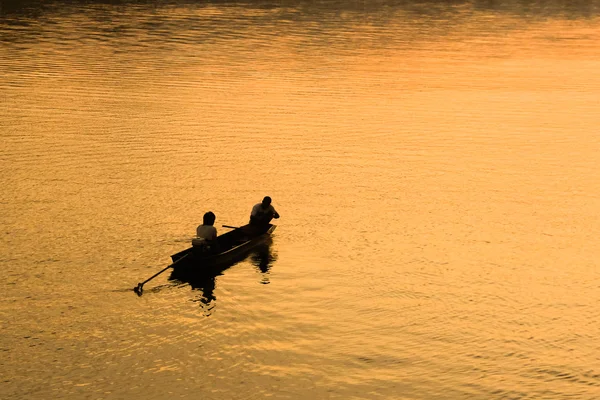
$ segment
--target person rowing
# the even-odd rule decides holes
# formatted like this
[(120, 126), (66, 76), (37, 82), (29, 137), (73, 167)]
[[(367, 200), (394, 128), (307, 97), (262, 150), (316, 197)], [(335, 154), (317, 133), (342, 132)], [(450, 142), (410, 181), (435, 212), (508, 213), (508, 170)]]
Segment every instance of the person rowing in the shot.
[(261, 203), (256, 204), (252, 209), (250, 217), (250, 225), (263, 228), (267, 226), (273, 218), (278, 219), (280, 216), (271, 204), (272, 200), (269, 196), (265, 196)]

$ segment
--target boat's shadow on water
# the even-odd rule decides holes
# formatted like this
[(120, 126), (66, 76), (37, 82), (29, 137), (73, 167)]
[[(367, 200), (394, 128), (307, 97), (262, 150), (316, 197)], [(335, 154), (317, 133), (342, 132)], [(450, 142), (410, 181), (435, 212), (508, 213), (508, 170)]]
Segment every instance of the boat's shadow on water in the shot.
[(189, 285), (193, 291), (197, 291), (198, 295), (192, 301), (199, 303), (206, 316), (210, 315), (215, 306), (216, 298), (214, 292), (216, 288), (216, 278), (224, 273), (231, 267), (244, 261), (249, 261), (257, 270), (262, 276), (260, 283), (265, 284), (270, 283), (269, 277), (270, 271), (277, 259), (277, 255), (272, 248), (272, 238), (254, 247), (250, 252), (234, 262), (224, 266), (218, 270), (214, 271), (210, 274), (192, 275), (182, 275), (174, 270), (169, 277), (169, 281), (175, 286), (182, 287)]

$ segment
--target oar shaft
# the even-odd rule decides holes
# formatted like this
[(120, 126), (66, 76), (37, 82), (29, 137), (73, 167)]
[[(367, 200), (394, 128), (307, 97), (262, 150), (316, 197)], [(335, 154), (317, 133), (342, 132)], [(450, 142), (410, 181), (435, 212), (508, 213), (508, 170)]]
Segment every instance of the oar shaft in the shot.
[(233, 226), (227, 225), (222, 225), (222, 227), (226, 228), (235, 229), (239, 229), (240, 227)]
[(140, 283), (138, 283), (138, 286), (133, 290), (141, 296), (143, 285), (156, 277), (168, 269), (171, 268), (181, 261), (187, 257), (192, 253), (187, 253), (180, 258), (176, 261), (163, 269), (152, 276), (146, 280)]
[(166, 267), (162, 270), (158, 272), (154, 275), (149, 278), (141, 283), (143, 285), (154, 278), (162, 273), (173, 266), (173, 264), (170, 265)]

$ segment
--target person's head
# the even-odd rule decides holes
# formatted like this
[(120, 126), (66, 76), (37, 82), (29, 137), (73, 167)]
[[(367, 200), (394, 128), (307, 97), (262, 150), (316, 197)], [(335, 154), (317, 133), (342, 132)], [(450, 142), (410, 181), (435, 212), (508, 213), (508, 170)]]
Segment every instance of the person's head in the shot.
[(215, 221), (216, 218), (214, 213), (210, 211), (206, 213), (205, 213), (203, 217), (203, 224), (206, 225), (213, 225)]
[(264, 207), (268, 207), (271, 203), (271, 198), (269, 196), (265, 196), (262, 201), (262, 206)]

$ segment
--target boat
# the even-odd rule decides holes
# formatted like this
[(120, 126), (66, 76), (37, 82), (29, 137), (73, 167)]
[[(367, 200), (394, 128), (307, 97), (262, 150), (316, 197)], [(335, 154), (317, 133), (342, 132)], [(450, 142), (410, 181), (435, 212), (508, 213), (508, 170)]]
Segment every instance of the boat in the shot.
[(231, 227), (235, 229), (216, 237), (218, 253), (207, 253), (201, 246), (193, 246), (170, 256), (173, 262), (171, 278), (176, 279), (185, 280), (191, 276), (208, 276), (218, 274), (224, 269), (245, 258), (251, 253), (254, 248), (270, 239), (277, 225), (269, 224), (259, 228), (250, 224), (239, 227)]

